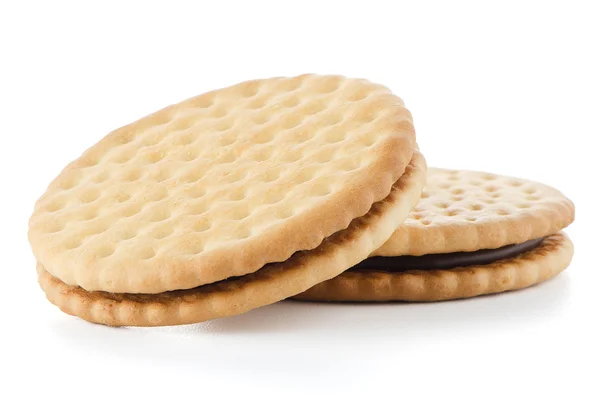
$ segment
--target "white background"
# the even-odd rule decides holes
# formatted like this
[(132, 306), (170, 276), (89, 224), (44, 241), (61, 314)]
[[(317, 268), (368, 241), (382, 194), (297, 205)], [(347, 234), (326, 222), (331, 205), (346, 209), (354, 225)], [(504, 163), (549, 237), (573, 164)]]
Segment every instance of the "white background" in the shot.
[[(370, 0), (358, 5), (323, 1), (270, 4), (254, 1), (235, 3), (215, 1), (185, 6), (169, 1), (161, 7), (100, 2), (94, 7), (62, 2), (2, 2), (0, 9), (0, 87), (2, 250), (0, 337), (2, 370), (0, 393), (35, 391), (48, 395), (225, 395), (230, 394), (295, 395), (543, 395), (600, 395), (598, 383), (599, 328), (598, 197), (600, 36), (598, 2), (497, 2), (384, 3)], [(248, 79), (310, 72), (331, 73), (367, 78), (388, 86), (404, 99), (414, 116), (419, 144), (430, 165), (490, 171), (537, 180), (558, 187), (577, 204), (577, 220), (568, 230), (577, 250), (570, 269), (552, 281), (524, 291), (463, 301), (434, 304), (338, 305), (283, 302), (236, 317), (191, 326), (150, 329), (107, 328), (67, 316), (46, 301), (36, 282), (35, 265), (26, 237), (28, 219), (35, 200), (64, 165), (111, 130), (169, 104), (208, 90)]]

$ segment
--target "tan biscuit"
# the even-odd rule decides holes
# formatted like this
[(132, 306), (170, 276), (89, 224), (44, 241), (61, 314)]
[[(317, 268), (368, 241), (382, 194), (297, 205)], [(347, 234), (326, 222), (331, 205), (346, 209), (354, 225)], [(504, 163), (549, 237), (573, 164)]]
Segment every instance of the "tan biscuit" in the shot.
[(293, 299), (323, 301), (435, 301), (465, 298), (525, 288), (549, 279), (564, 270), (569, 264), (573, 255), (573, 245), (564, 233), (557, 233), (545, 238), (541, 245), (533, 250), (513, 258), (498, 261), (488, 265), (461, 267), (448, 270), (412, 271), (403, 272), (361, 271), (349, 270), (334, 278), (314, 286)]
[(296, 77), (250, 81), (207, 93), (168, 107), (112, 132), (66, 167), (37, 202), (29, 224), (29, 239), (36, 258), (53, 275), (68, 284), (80, 286), (89, 291), (151, 293), (190, 288), (254, 272), (267, 263), (285, 261), (296, 251), (314, 249), (328, 236), (347, 227), (353, 219), (365, 215), (373, 203), (388, 196), (393, 183), (403, 174), (416, 146), (412, 117), (401, 100), (384, 87), (367, 81), (336, 76), (303, 75)]
[(425, 254), (454, 252), (496, 248), (511, 244), (516, 244), (555, 233), (569, 225), (574, 220), (574, 207), (572, 202), (556, 189), (540, 183), (505, 176), (473, 171), (464, 171), (429, 168), (428, 173), (428, 180), (421, 199), (404, 223), (383, 246), (374, 252), (371, 256), (421, 255)]
[[(315, 286), (296, 299), (337, 301), (442, 300), (461, 298), (527, 287), (556, 275), (569, 265), (573, 248), (568, 238), (558, 232), (574, 220), (574, 207), (572, 202), (557, 190), (540, 183), (504, 176), (472, 171), (428, 169), (428, 180), (419, 202), (407, 219), (384, 245), (369, 256), (391, 257), (386, 270), (350, 269), (337, 277)], [(525, 243), (545, 237), (541, 246), (519, 256), (485, 265), (457, 267), (449, 270), (422, 270), (392, 271), (394, 264), (401, 267), (402, 259), (394, 261), (393, 257), (408, 255), (420, 256), (430, 254), (465, 253)], [(422, 259), (420, 266), (433, 266), (436, 259)], [(378, 266), (373, 262), (362, 266)]]
[(37, 265), (39, 282), (48, 299), (66, 313), (81, 317), (89, 321), (111, 325), (157, 326), (199, 322), (213, 318), (243, 313), (254, 308), (272, 303), (301, 292), (315, 284), (335, 276), (366, 257), (376, 248), (388, 239), (418, 200), (425, 181), (425, 160), (417, 151), (404, 175), (395, 183), (389, 196), (383, 200), (375, 203), (367, 214), (352, 221), (348, 228), (326, 238), (316, 249), (296, 253), (285, 262), (266, 265), (252, 274), (191, 289), (153, 294), (127, 294), (86, 291), (80, 287), (68, 285), (47, 272), (41, 264)]

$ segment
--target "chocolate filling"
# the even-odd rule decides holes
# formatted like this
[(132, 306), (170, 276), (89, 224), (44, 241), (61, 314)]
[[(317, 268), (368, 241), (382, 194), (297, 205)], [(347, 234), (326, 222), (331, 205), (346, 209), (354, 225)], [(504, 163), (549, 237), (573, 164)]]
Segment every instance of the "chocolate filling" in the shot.
[(392, 272), (399, 272), (413, 270), (434, 270), (449, 269), (462, 266), (483, 265), (489, 264), (496, 261), (517, 256), (533, 249), (540, 245), (544, 239), (543, 237), (518, 244), (509, 245), (495, 249), (486, 249), (470, 252), (460, 252), (437, 254), (428, 254), (420, 256), (408, 256), (386, 257), (379, 256), (366, 259), (348, 270), (374, 270)]

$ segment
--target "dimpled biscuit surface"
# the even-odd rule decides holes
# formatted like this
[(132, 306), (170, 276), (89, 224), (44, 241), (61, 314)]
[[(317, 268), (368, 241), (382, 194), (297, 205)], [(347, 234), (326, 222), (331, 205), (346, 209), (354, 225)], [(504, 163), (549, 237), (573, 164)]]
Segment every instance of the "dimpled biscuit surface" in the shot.
[(364, 80), (332, 76), (305, 75), (294, 77), (250, 81), (204, 94), (168, 107), (112, 132), (66, 167), (37, 202), (29, 223), (29, 239), (36, 258), (49, 273), (66, 283), (92, 291), (151, 293), (190, 288), (253, 272), (268, 263), (284, 261), (297, 251), (314, 249), (326, 237), (347, 227), (353, 219), (365, 214), (374, 202), (384, 199), (404, 171), (415, 149), (415, 139), (411, 116), (401, 100), (384, 87)]
[(429, 168), (425, 187), (420, 200), (404, 223), (383, 246), (374, 252), (371, 256), (421, 255), (435, 253), (470, 251), (496, 248), (511, 244), (516, 244), (553, 234), (568, 226), (574, 219), (574, 207), (572, 202), (559, 191), (542, 183), (494, 174), (474, 171)]

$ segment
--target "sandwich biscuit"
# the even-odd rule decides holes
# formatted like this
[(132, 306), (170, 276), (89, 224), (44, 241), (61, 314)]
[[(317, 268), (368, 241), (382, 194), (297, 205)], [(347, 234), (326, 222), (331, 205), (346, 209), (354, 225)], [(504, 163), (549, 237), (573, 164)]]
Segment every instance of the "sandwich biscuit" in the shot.
[(562, 230), (574, 220), (574, 207), (572, 202), (557, 190), (537, 182), (480, 172), (437, 169), (428, 170), (427, 183), (420, 201), (403, 224), (397, 229), (389, 240), (365, 260), (336, 277), (313, 287), (295, 298), (305, 300), (340, 301), (432, 301), (458, 299), (524, 288), (539, 283), (556, 275), (568, 266), (573, 255), (573, 244)]
[[(310, 267), (292, 260), (298, 282), (285, 281), (279, 284), (270, 270), (268, 278), (277, 294), (257, 288), (228, 304), (226, 299), (206, 299), (198, 314), (165, 306), (164, 293), (189, 298), (185, 291), (204, 286), (202, 296), (233, 288), (267, 265), (286, 262), (297, 253), (318, 250), (337, 233), (354, 233), (365, 224), (374, 250), (386, 240), (390, 224), (399, 225), (417, 200), (412, 198), (424, 183), (424, 172), (406, 172), (411, 169), (424, 169), (424, 161), (416, 149), (412, 118), (401, 99), (382, 86), (363, 80), (332, 76), (304, 75), (295, 77), (249, 81), (194, 97), (166, 108), (112, 132), (70, 164), (54, 180), (37, 202), (29, 223), (29, 240), (37, 262), (39, 280), (49, 299), (65, 311), (93, 321), (113, 325), (159, 325), (178, 324), (237, 313), (293, 295), (314, 284), (332, 277), (368, 255), (366, 247), (346, 249), (354, 254), (335, 253), (339, 264), (330, 267), (324, 260)], [(395, 207), (393, 220), (376, 203)], [(139, 303), (156, 303), (149, 312), (141, 309)], [(115, 301), (120, 303), (125, 310), (115, 310)], [(217, 285), (227, 279), (225, 287)]]

